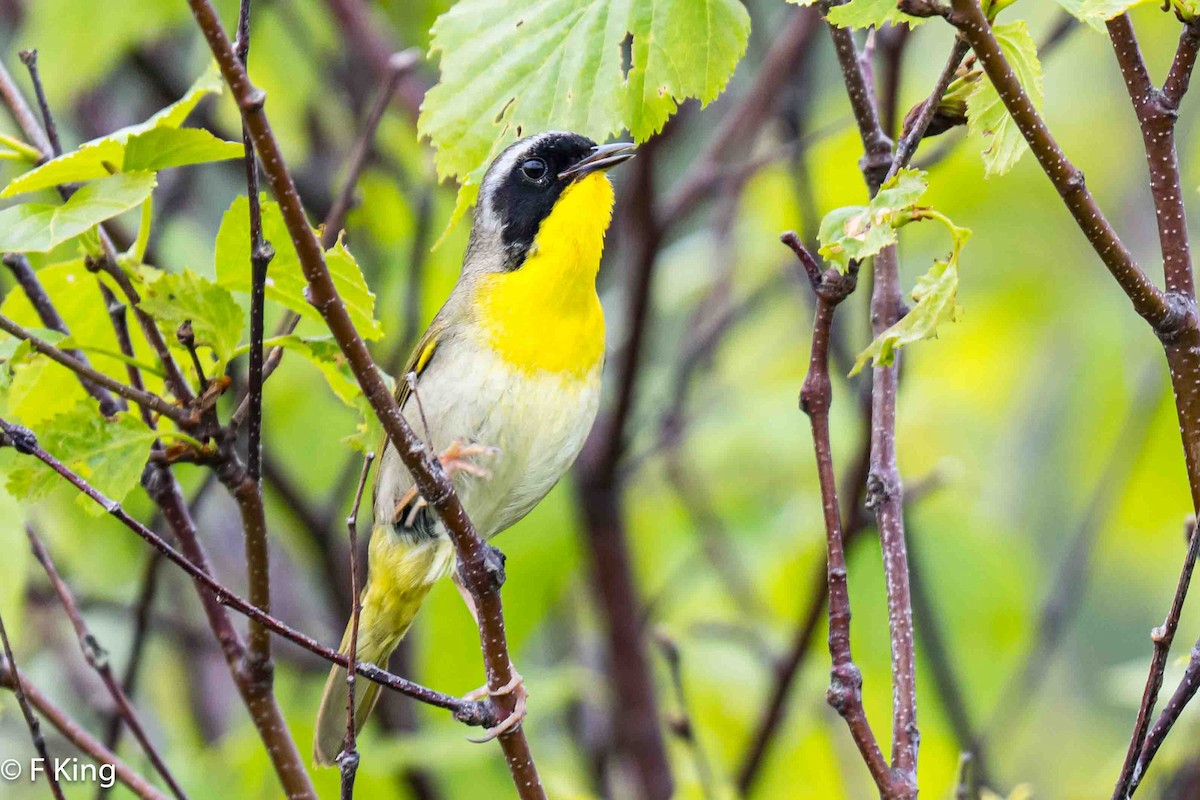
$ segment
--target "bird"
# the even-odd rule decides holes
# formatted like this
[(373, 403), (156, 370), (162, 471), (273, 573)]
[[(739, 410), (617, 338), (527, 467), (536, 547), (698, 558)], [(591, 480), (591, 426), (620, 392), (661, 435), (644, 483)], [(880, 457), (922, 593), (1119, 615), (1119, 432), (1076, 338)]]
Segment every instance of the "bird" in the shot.
[[(453, 290), (413, 350), (395, 395), (407, 422), (439, 456), (471, 521), (485, 541), (522, 520), (547, 494), (576, 459), (597, 416), (605, 354), (605, 323), (595, 284), (616, 196), (606, 171), (634, 156), (634, 146), (626, 141), (600, 145), (578, 133), (550, 131), (519, 139), (494, 158), (482, 179), (462, 268)], [(394, 445), (386, 441), (376, 473), (367, 578), (362, 593), (356, 659), (383, 667), (407, 631), (433, 584), (450, 575), (474, 617), (475, 608), (455, 569), (456, 553), (444, 525), (420, 497)], [(337, 763), (346, 732), (346, 670), (335, 665), (329, 675), (317, 717), (314, 739), (314, 763), (327, 766)], [(516, 711), (487, 732), (490, 738), (519, 724), (525, 713), (525, 690), (519, 675), (503, 691), (517, 694)], [(380, 685), (371, 682), (356, 693), (355, 724), (360, 731), (379, 695)], [(352, 627), (347, 625), (340, 652), (348, 654)]]

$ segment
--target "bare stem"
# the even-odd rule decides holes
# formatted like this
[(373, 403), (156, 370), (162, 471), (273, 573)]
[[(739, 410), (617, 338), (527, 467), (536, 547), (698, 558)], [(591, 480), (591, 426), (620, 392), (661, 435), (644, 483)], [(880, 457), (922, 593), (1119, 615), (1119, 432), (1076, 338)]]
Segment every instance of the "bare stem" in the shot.
[[(842, 526), (830, 439), (829, 420), (832, 392), (829, 370), (829, 343), (835, 309), (855, 288), (856, 272), (843, 275), (835, 269), (822, 274), (818, 269), (815, 275), (810, 271), (812, 286), (817, 298), (809, 365), (800, 397), (800, 409), (810, 418), (826, 529), (827, 576), (829, 619), (829, 649), (832, 661), (830, 686), (827, 692), (827, 701), (843, 718), (882, 797), (890, 797), (892, 775), (865, 714), (861, 696), (862, 676), (852, 657), (850, 639), (850, 605)], [(807, 266), (817, 262), (807, 252), (794, 233), (788, 232), (781, 238)]]
[[(292, 178), (264, 110), (266, 95), (250, 82), (209, 0), (188, 0), (191, 10), (239, 107), (295, 247), (314, 307), (321, 313), (367, 398), (425, 500), (444, 524), (458, 552), (461, 575), (476, 604), (489, 688), (497, 692), (514, 678), (504, 627), (500, 592), (503, 570), (496, 551), (481, 540), (466, 514), (441, 463), (426, 454), (402, 414), (342, 302), (325, 262), (323, 251), (308, 222)], [(519, 795), (525, 800), (546, 797), (523, 732), (518, 725), (498, 737)], [(507, 717), (515, 711), (516, 696), (507, 693), (494, 701), (501, 715)]]
[[(68, 337), (70, 332), (64, 320), (43, 288), (28, 260), (22, 253), (8, 253), (3, 255), (3, 262), (10, 270), (46, 328), (56, 331)], [(124, 403), (116, 398), (106, 389), (85, 376), (79, 375), (80, 383), (89, 394), (98, 401), (101, 413), (110, 418), (125, 408)], [(64, 351), (82, 364), (90, 366), (87, 356), (77, 348)]]
[(77, 374), (110, 391), (174, 421), (185, 428), (198, 422), (192, 412), (171, 404), (156, 395), (123, 384), (96, 370), (65, 352), (39, 338), (6, 317), (0, 316), (0, 330), (29, 343), (33, 349)]
[(948, 17), (969, 44), (1039, 163), (1061, 196), (1068, 209), (1102, 261), (1129, 298), (1138, 314), (1148, 321), (1160, 335), (1166, 335), (1183, 327), (1189, 316), (1170, 302), (1165, 294), (1148, 279), (1123, 243), (1086, 186), (1082, 172), (1069, 161), (1053, 137), (1012, 70), (977, 0), (952, 0), (953, 13)]
[[(213, 578), (207, 568), (206, 559), (191, 558), (173, 547), (161, 537), (129, 515), (118, 502), (108, 498), (38, 445), (36, 437), (27, 429), (0, 419), (0, 429), (19, 452), (37, 458), (189, 575), (202, 588), (202, 595), (213, 598), (217, 607), (227, 607), (263, 625), (278, 635), (336, 665), (346, 668), (349, 659), (259, 609)], [(425, 703), (454, 712), (455, 718), (467, 724), (481, 726), (491, 725), (495, 717), (487, 703), (472, 702), (424, 688), (372, 665), (359, 663), (356, 672), (368, 679)], [(184, 528), (173, 515), (186, 513), (186, 505), (181, 503), (164, 503), (163, 514), (177, 534)], [(224, 650), (236, 652), (240, 645), (232, 628), (223, 628), (219, 640)], [(163, 487), (154, 484), (160, 477), (150, 478), (152, 497), (159, 499)], [(194, 539), (194, 529), (186, 532), (180, 545), (192, 550), (190, 541)]]
[[(167, 800), (167, 796), (163, 794), (133, 769), (84, 730), (77, 722), (55, 705), (44, 695), (9, 661), (5, 669), (0, 669), (0, 685), (15, 690), (19, 687), (29, 703), (68, 741), (99, 765), (112, 765), (115, 779), (142, 800)], [(52, 775), (54, 769), (47, 769), (47, 776), (51, 782), (52, 789), (59, 800), (63, 797)], [(48, 759), (44, 763), (50, 766), (53, 762)], [(39, 754), (45, 758), (44, 750)]]
[(63, 150), (57, 131), (57, 127), (47, 101), (45, 92), (38, 68), (38, 54), (36, 49), (23, 51), (19, 54), (22, 62), (29, 72), (39, 109), (41, 113), (46, 136), (54, 156), (62, 156)]
[[(22, 677), (18, 671), (2, 616), (0, 616), (0, 642), (3, 646), (4, 668), (0, 673), (14, 693), (30, 733), (33, 745), (44, 765), (49, 765), (53, 763), (49, 757), (38, 719), (33, 713)], [(45, 773), (53, 795), (58, 800), (66, 800), (52, 769), (48, 769)]]
[(349, 549), (350, 578), (352, 602), (350, 643), (347, 656), (348, 666), (346, 681), (347, 687), (347, 726), (344, 747), (338, 758), (338, 763), (341, 773), (341, 800), (352, 800), (359, 757), (356, 747), (355, 701), (357, 657), (357, 646), (361, 608), (357, 558), (357, 517), (367, 479), (375, 454), (371, 452), (365, 455), (361, 472), (350, 513), (346, 520)]
[(42, 566), (74, 629), (83, 655), (90, 667), (97, 673), (113, 701), (120, 715), (136, 739), (154, 768), (178, 800), (186, 800), (187, 796), (149, 739), (134, 708), (113, 675), (107, 653), (86, 625), (73, 595), (62, 579), (48, 552), (31, 525), (26, 524), (25, 531), (35, 557)]

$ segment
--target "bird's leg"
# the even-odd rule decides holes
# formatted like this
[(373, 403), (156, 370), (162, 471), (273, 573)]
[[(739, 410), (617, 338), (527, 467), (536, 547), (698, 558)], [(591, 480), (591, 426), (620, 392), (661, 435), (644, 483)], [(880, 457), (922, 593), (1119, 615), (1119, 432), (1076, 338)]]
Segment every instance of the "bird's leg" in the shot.
[[(464, 696), (466, 700), (477, 702), (488, 698), (512, 694), (516, 700), (513, 712), (495, 726), (487, 729), (483, 737), (470, 740), (479, 743), (490, 741), (520, 724), (527, 714), (527, 703), (528, 695), (523, 678), (514, 665), (511, 669), (512, 676), (509, 683), (492, 691), (486, 684)], [(478, 627), (478, 611), (474, 598), (465, 585), (457, 568), (452, 574), (452, 579)]]
[[(492, 472), (468, 459), (480, 456), (495, 456), (500, 454), (499, 448), (475, 443), (465, 443), (456, 438), (437, 458), (450, 477), (460, 471), (486, 480), (491, 477)], [(426, 504), (424, 498), (419, 496), (417, 487), (413, 486), (397, 501), (391, 520), (392, 524), (399, 522), (404, 514), (409, 513), (405, 525), (411, 525), (416, 515)]]

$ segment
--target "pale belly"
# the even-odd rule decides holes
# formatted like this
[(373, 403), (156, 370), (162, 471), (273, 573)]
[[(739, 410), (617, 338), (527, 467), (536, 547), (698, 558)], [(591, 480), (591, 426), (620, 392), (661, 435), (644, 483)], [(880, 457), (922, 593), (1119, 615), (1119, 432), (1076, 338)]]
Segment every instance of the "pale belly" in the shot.
[[(601, 363), (584, 376), (547, 372), (521, 375), (487, 348), (439, 354), (417, 385), (436, 452), (442, 452), (455, 440), (498, 448), (499, 454), (478, 456), (471, 460), (491, 473), (486, 478), (459, 471), (453, 477), (455, 488), (478, 533), (488, 539), (523, 518), (550, 490), (574, 462), (593, 424), (599, 404)], [(376, 520), (383, 520), (411, 485), (411, 479), (394, 449), (389, 445), (382, 461), (376, 500)], [(424, 439), (423, 423), (411, 397), (403, 410), (412, 428)]]

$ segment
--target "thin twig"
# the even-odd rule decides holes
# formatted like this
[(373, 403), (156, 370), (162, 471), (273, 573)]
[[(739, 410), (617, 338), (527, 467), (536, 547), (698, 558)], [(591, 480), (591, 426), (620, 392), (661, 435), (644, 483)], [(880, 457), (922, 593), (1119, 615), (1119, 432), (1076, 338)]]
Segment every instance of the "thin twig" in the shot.
[(0, 614), (0, 642), (3, 646), (4, 663), (0, 665), (4, 667), (0, 672), (6, 679), (16, 698), (30, 733), (33, 745), (39, 756), (42, 764), (46, 766), (45, 774), (55, 800), (65, 800), (62, 790), (51, 767), (53, 763), (49, 757), (38, 719), (34, 714), (30, 705), (24, 682), (17, 668), (3, 619)]
[[(84, 730), (80, 724), (55, 705), (18, 670), (9, 661), (8, 665), (0, 663), (0, 680), (0, 685), (12, 689), (23, 686), (23, 693), (40, 715), (66, 739), (95, 762), (100, 767), (111, 766), (114, 778), (142, 800), (169, 800), (166, 796)], [(42, 762), (46, 767), (46, 775), (51, 781), (52, 788), (56, 785), (53, 776), (53, 762), (48, 759)], [(63, 796), (55, 790), (57, 799)]]
[[(341, 188), (322, 225), (321, 245), (325, 250), (335, 245), (343, 225), (355, 191), (383, 115), (382, 110), (399, 85), (399, 79), (410, 72), (417, 62), (415, 57), (410, 58), (412, 50), (393, 55), (394, 66), (375, 106), (355, 142), (348, 157), (348, 164)], [(270, 377), (281, 362), (286, 349), (282, 346), (275, 346), (267, 353), (262, 368), (262, 385)], [(230, 418), (230, 424), (236, 427), (240, 426), (250, 412), (251, 394), (248, 387)], [(274, 333), (275, 337), (292, 334), (299, 322), (301, 316), (290, 311), (282, 319)], [(414, 245), (425, 242), (424, 238), (418, 237)]]
[(898, 142), (891, 166), (887, 174), (889, 179), (908, 165), (925, 135), (941, 101), (960, 64), (970, 48), (963, 39), (956, 37), (950, 56), (932, 91), (921, 107), (916, 117)]
[(134, 708), (113, 675), (107, 653), (86, 625), (73, 595), (62, 579), (47, 550), (31, 525), (26, 523), (25, 531), (35, 558), (40, 563), (72, 624), (82, 652), (87, 663), (98, 675), (116, 706), (118, 712), (136, 739), (154, 768), (178, 800), (186, 800), (187, 796), (163, 760), (146, 733)]
[(43, 161), (54, 157), (49, 140), (21, 91), (4, 65), (0, 62), (0, 95), (14, 120), (22, 131), (26, 139), (33, 147), (41, 152)]
[(171, 404), (156, 395), (121, 383), (83, 363), (67, 353), (37, 337), (8, 318), (0, 315), (0, 330), (29, 343), (33, 349), (77, 374), (84, 377), (116, 394), (170, 419), (185, 428), (195, 424), (197, 420), (192, 412)]
[(1195, 684), (1189, 688), (1188, 684), (1197, 681), (1194, 666), (1197, 659), (1193, 658), (1177, 691), (1155, 725), (1155, 738), (1150, 740), (1151, 718), (1163, 680), (1172, 642), (1177, 630), (1188, 588), (1200, 549), (1200, 540), (1194, 523), (1189, 528), (1185, 559), (1169, 611), (1163, 624), (1151, 631), (1153, 651), (1147, 680), (1127, 755), (1113, 794), (1114, 800), (1125, 800), (1132, 796), (1163, 739), (1186, 703), (1195, 692)]
[[(827, 701), (845, 720), (852, 736), (882, 796), (888, 796), (892, 781), (890, 771), (865, 714), (861, 696), (862, 676), (851, 655), (850, 632), (850, 610), (842, 524), (838, 500), (829, 429), (829, 413), (832, 397), (828, 363), (830, 335), (835, 309), (853, 290), (856, 282), (856, 273), (852, 271), (844, 275), (832, 270), (813, 277), (812, 286), (817, 298), (809, 365), (800, 397), (800, 409), (810, 418), (826, 529), (829, 624), (829, 648), (832, 661), (830, 686), (827, 692)], [(780, 238), (805, 262), (817, 263), (804, 248), (795, 234), (789, 232)]]
[(36, 49), (19, 52), (19, 57), (29, 72), (39, 109), (41, 113), (45, 133), (54, 157), (60, 156), (64, 152), (58, 135), (55, 121), (48, 104), (38, 68), (38, 54)]
[(350, 577), (352, 602), (350, 642), (347, 655), (348, 665), (346, 681), (347, 689), (347, 727), (344, 747), (337, 760), (341, 775), (341, 800), (352, 800), (359, 757), (356, 747), (355, 699), (358, 637), (361, 608), (357, 559), (357, 518), (368, 475), (375, 455), (372, 451), (365, 455), (351, 511), (346, 520), (349, 549)]
[[(3, 257), (3, 263), (10, 270), (46, 328), (57, 331), (65, 336), (71, 336), (65, 321), (46, 292), (25, 255), (18, 253), (6, 253)], [(101, 413), (107, 417), (112, 417), (126, 407), (124, 403), (113, 396), (108, 390), (82, 375), (78, 375), (81, 384), (88, 393), (98, 401)], [(91, 366), (87, 356), (79, 349), (67, 349), (66, 352), (82, 364)]]
[[(275, 254), (271, 244), (264, 239), (258, 184), (258, 171), (255, 153), (248, 129), (243, 121), (242, 131), (248, 200), (251, 265), (250, 342), (248, 374), (248, 447), (245, 474), (242, 480), (227, 483), (237, 498), (242, 512), (246, 563), (250, 602), (269, 614), (271, 599), (269, 550), (262, 494), (261, 467), (262, 454), (261, 439), (262, 429), (265, 292), (268, 268)], [(245, 665), (253, 680), (270, 683), (271, 677), (271, 637), (265, 627), (250, 623), (248, 639), (249, 646), (245, 656)], [(237, 25), (236, 56), (244, 69), (247, 62), (250, 45), (251, 0), (241, 0)]]
[[(207, 571), (126, 512), (120, 503), (107, 497), (41, 447), (31, 431), (0, 418), (0, 428), (18, 452), (35, 457), (157, 550), (191, 577), (222, 606), (227, 607), (263, 625), (278, 635), (336, 665), (347, 668), (348, 658), (319, 643), (259, 609), (214, 579)], [(493, 723), (494, 715), (487, 703), (472, 702), (430, 690), (369, 664), (358, 663), (357, 674), (422, 702), (452, 711), (456, 719), (470, 725), (483, 726)], [(222, 640), (222, 646), (228, 646), (228, 640)], [(164, 514), (174, 510), (167, 508)]]
[[(97, 278), (96, 284), (99, 288), (120, 352), (126, 357), (125, 365), (130, 387), (145, 392), (145, 385), (140, 369), (133, 363), (134, 351), (127, 318), (127, 306), (116, 297), (103, 280)], [(148, 408), (139, 405), (138, 409), (145, 424), (153, 430), (156, 426), (156, 419)]]
[(953, 12), (949, 18), (973, 49), (979, 62), (1029, 145), (1035, 157), (1061, 196), (1068, 209), (1102, 261), (1129, 298), (1136, 311), (1163, 336), (1175, 331), (1186, 321), (1186, 317), (1149, 279), (1138, 265), (1087, 188), (1082, 172), (1069, 161), (1053, 137), (1011, 68), (977, 0), (952, 0)]

